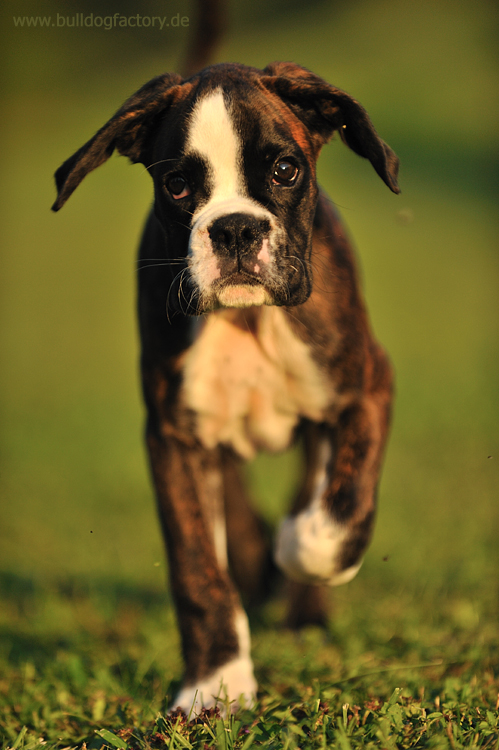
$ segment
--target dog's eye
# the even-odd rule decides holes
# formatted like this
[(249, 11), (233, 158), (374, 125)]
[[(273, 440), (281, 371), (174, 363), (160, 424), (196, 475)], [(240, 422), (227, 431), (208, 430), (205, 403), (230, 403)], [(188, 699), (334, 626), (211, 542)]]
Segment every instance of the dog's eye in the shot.
[(177, 200), (188, 196), (191, 192), (190, 188), (185, 178), (180, 175), (176, 175), (169, 178), (165, 183), (168, 190), (174, 199)]
[(298, 173), (298, 169), (296, 165), (286, 160), (284, 160), (277, 163), (274, 168), (272, 182), (279, 185), (288, 186), (292, 185), (295, 181)]

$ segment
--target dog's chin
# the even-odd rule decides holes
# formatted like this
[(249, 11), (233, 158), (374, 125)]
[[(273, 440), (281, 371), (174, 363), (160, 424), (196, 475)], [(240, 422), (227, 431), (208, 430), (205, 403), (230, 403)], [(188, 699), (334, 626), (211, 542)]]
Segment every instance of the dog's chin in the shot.
[(272, 305), (273, 301), (271, 296), (266, 288), (260, 285), (240, 284), (236, 285), (229, 285), (222, 287), (215, 292), (215, 303), (217, 307), (234, 308), (243, 308), (266, 305)]

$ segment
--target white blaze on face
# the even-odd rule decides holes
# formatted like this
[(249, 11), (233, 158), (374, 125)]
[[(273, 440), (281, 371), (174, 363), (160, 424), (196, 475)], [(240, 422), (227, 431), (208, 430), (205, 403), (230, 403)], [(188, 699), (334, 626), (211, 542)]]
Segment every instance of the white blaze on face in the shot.
[[(208, 201), (200, 206), (193, 214), (189, 253), (191, 274), (201, 293), (209, 295), (213, 284), (221, 274), (208, 231), (212, 223), (221, 217), (235, 213), (242, 213), (268, 221), (271, 228), (270, 237), (263, 240), (256, 274), (273, 264), (272, 239), (280, 231), (275, 217), (267, 210), (248, 195), (243, 174), (242, 147), (241, 140), (228, 111), (222, 90), (218, 89), (198, 101), (193, 111), (186, 143), (186, 153), (200, 156), (207, 165), (211, 190)], [(251, 305), (271, 304), (270, 294), (262, 287), (256, 287), (242, 284), (225, 287), (217, 291), (217, 300), (222, 306), (235, 307), (245, 307)]]
[[(202, 156), (209, 166), (211, 180), (213, 181), (213, 190), (208, 204), (243, 196), (245, 191), (241, 183), (241, 148), (240, 139), (229, 116), (225, 103), (222, 91), (218, 88), (215, 92), (204, 98), (198, 103), (193, 113), (190, 131), (187, 143), (187, 152), (194, 152)], [(200, 210), (193, 215), (199, 214)]]

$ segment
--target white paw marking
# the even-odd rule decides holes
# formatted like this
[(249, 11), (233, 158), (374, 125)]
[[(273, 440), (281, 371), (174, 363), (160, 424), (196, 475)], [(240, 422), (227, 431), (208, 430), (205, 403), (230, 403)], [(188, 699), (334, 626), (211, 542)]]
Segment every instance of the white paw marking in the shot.
[(315, 584), (340, 585), (351, 580), (361, 567), (362, 561), (344, 571), (339, 567), (343, 546), (349, 534), (348, 528), (337, 523), (328, 512), (323, 503), (323, 495), (328, 483), (327, 466), (331, 456), (329, 445), (325, 441), (322, 447), (321, 465), (317, 477), (315, 493), (310, 505), (294, 517), (287, 517), (282, 521), (277, 534), (275, 554), (276, 562), (286, 575), (295, 580)]
[(215, 672), (211, 677), (201, 681), (192, 686), (185, 687), (180, 691), (172, 704), (172, 708), (180, 707), (188, 716), (190, 712), (194, 715), (199, 714), (202, 708), (211, 708), (218, 704), (222, 708), (225, 703), (229, 702), (233, 712), (240, 707), (249, 707), (254, 704), (256, 697), (257, 684), (253, 674), (253, 666), (251, 660), (247, 658), (237, 658)]
[(225, 704), (230, 703), (230, 710), (234, 711), (243, 706), (249, 707), (254, 704), (256, 697), (257, 685), (253, 672), (253, 665), (250, 654), (250, 638), (248, 622), (245, 614), (242, 610), (237, 613), (235, 620), (235, 626), (239, 641), (239, 652), (238, 656), (218, 669), (210, 676), (192, 685), (184, 686), (178, 694), (172, 704), (172, 708), (181, 707), (187, 715), (191, 714), (198, 715), (203, 707), (208, 708), (218, 705), (223, 709)]

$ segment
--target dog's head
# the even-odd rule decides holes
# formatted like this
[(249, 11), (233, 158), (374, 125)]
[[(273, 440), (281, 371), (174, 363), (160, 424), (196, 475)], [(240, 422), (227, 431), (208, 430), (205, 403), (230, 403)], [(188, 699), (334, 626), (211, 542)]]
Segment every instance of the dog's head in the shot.
[(105, 162), (115, 149), (135, 162), (144, 164), (153, 177), (155, 189), (155, 213), (164, 230), (168, 256), (177, 263), (184, 260), (183, 285), (184, 312), (201, 313), (220, 307), (243, 307), (266, 304), (295, 305), (304, 302), (311, 292), (310, 259), (313, 218), (317, 200), (315, 165), (321, 147), (338, 130), (343, 141), (358, 154), (370, 160), (376, 171), (393, 192), (399, 193), (397, 182), (398, 160), (392, 150), (379, 138), (364, 108), (349, 95), (293, 63), (274, 63), (262, 71), (234, 64), (215, 65), (185, 81), (173, 73), (154, 78), (131, 97), (104, 126), (55, 172), (58, 196), (52, 210), (58, 211), (88, 172)]

